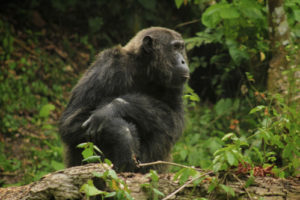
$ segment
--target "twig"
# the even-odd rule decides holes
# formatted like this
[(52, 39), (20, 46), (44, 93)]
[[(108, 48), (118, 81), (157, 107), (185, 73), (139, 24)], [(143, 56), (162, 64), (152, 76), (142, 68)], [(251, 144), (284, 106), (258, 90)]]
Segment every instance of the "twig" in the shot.
[(188, 185), (198, 179), (202, 177), (210, 174), (214, 172), (210, 171), (211, 172), (208, 172), (192, 179), (188, 181), (176, 190), (161, 200), (165, 200), (169, 199), (182, 190)]
[(202, 19), (196, 19), (194, 20), (182, 23), (179, 24), (175, 26), (175, 29), (183, 26), (195, 23), (200, 21)]
[(171, 165), (184, 168), (193, 169), (201, 172), (204, 171), (193, 167), (192, 167), (180, 164), (166, 161), (157, 161), (153, 162), (145, 163), (141, 163), (137, 166), (141, 167), (155, 165), (162, 164)]

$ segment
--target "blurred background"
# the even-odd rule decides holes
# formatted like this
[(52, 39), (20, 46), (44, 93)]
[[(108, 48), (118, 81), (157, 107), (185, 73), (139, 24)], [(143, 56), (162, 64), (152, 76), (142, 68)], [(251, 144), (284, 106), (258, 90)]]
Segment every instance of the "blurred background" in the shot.
[[(253, 166), (272, 167), (272, 172), (278, 177), (299, 176), (300, 149), (299, 81), (300, 77), (299, 54), (300, 22), (300, 2), (296, 0), (277, 1), (251, 0), (170, 0), (166, 1), (150, 0), (85, 0), (47, 0), (43, 1), (33, 0), (5, 0), (0, 2), (0, 186), (21, 185), (37, 180), (47, 173), (64, 168), (62, 157), (62, 147), (57, 132), (57, 122), (67, 102), (71, 89), (100, 51), (118, 44), (123, 45), (141, 29), (152, 26), (161, 26), (176, 30), (183, 35), (188, 53), (191, 77), (186, 87), (184, 98), (186, 110), (186, 131), (173, 149), (173, 161), (179, 163), (219, 171), (226, 170), (245, 162)], [(171, 168), (175, 173), (179, 168)]]

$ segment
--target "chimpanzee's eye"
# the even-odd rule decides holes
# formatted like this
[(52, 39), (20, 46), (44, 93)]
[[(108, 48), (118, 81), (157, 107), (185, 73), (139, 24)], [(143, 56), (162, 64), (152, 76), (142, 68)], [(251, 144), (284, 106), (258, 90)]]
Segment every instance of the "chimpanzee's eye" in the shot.
[(175, 40), (171, 42), (172, 45), (175, 50), (183, 50), (184, 48), (184, 42), (179, 40)]

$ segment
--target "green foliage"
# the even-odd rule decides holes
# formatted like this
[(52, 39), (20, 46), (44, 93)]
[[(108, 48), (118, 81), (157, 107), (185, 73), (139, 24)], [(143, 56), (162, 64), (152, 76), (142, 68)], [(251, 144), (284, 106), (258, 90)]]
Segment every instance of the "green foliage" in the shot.
[[(107, 188), (106, 189), (107, 191), (100, 190), (94, 185), (93, 180), (89, 179), (86, 183), (81, 186), (80, 191), (86, 195), (87, 199), (89, 199), (94, 196), (100, 195), (104, 198), (109, 198), (113, 197), (115, 199), (125, 199), (130, 200), (134, 199), (131, 196), (127, 186), (124, 181), (120, 179), (117, 175), (117, 173), (112, 169), (112, 162), (105, 158), (103, 164), (101, 158), (98, 154), (103, 154), (101, 150), (95, 145), (91, 142), (86, 142), (88, 143), (82, 143), (76, 146), (79, 148), (83, 148), (84, 150), (82, 151), (83, 161), (88, 163), (93, 162), (100, 162), (104, 165), (103, 166), (108, 168), (102, 173), (93, 173), (94, 177), (102, 179), (105, 183)], [(113, 191), (111, 192), (106, 192), (108, 191)]]
[[(224, 141), (222, 141), (222, 137), (228, 132), (239, 129), (240, 121), (235, 127), (231, 127), (234, 123), (235, 120), (239, 121), (239, 118), (247, 119), (247, 117), (243, 117), (243, 112), (246, 116), (247, 112), (246, 102), (242, 102), (238, 99), (222, 99), (211, 108), (207, 105), (191, 107), (188, 113), (187, 111), (186, 128), (184, 135), (176, 145), (175, 144), (173, 157), (174, 161), (189, 165), (198, 166), (205, 169), (212, 165), (213, 154), (224, 145)], [(239, 130), (239, 133), (244, 132), (243, 130)]]
[(130, 194), (130, 192), (125, 182), (118, 177), (116, 173), (112, 168), (111, 170), (111, 163), (110, 161), (105, 159), (106, 166), (110, 166), (107, 170), (102, 173), (96, 173), (95, 171), (94, 175), (96, 178), (100, 178), (104, 180), (108, 189), (108, 190), (112, 190), (114, 192), (110, 192), (102, 191), (98, 189), (93, 185), (91, 180), (86, 184), (85, 184), (81, 187), (81, 191), (85, 191), (86, 196), (88, 197), (98, 195), (103, 195), (104, 198), (108, 198), (113, 197), (114, 199), (121, 200), (131, 200), (133, 199)]
[[(300, 125), (299, 106), (291, 100), (299, 92), (294, 75), (300, 68), (294, 61), (299, 49), (294, 43), (287, 46), (287, 60), (296, 66), (285, 72), (290, 82), (294, 81), (287, 96), (273, 95), (258, 91), (256, 84), (259, 80), (255, 72), (267, 64), (270, 55), (267, 20), (267, 10), (264, 1), (245, 0), (219, 1), (212, 3), (208, 0), (174, 0), (174, 9), (164, 9), (171, 7), (169, 2), (139, 0), (134, 3), (127, 1), (118, 1), (108, 4), (106, 0), (92, 1), (69, 0), (65, 2), (57, 0), (44, 4), (38, 1), (30, 1), (30, 9), (38, 10), (42, 16), (47, 16), (47, 22), (55, 27), (58, 22), (63, 25), (57, 29), (68, 28), (71, 33), (61, 41), (52, 42), (62, 45), (69, 57), (62, 59), (51, 51), (43, 49), (42, 45), (49, 36), (26, 26), (20, 30), (11, 25), (8, 20), (0, 19), (0, 83), (0, 128), (1, 136), (9, 137), (12, 141), (22, 138), (30, 144), (21, 149), (29, 159), (22, 160), (14, 154), (8, 153), (8, 150), (23, 143), (0, 143), (0, 171), (13, 172), (23, 170), (24, 178), (19, 184), (24, 184), (37, 180), (46, 173), (63, 168), (62, 159), (62, 149), (57, 133), (58, 114), (65, 105), (67, 98), (65, 92), (70, 90), (82, 68), (72, 68), (79, 48), (73, 48), (73, 43), (88, 50), (91, 59), (96, 53), (94, 46), (103, 48), (118, 43), (123, 43), (139, 29), (154, 24), (171, 27), (182, 22), (182, 15), (177, 9), (184, 7), (190, 18), (197, 18), (202, 12), (201, 23), (195, 36), (186, 39), (187, 48), (190, 52), (202, 45), (217, 45), (216, 52), (207, 60), (204, 55), (194, 54), (190, 61), (191, 73), (198, 67), (208, 70), (214, 64), (219, 73), (211, 78), (211, 84), (216, 87), (217, 99), (215, 103), (205, 102), (197, 96), (195, 92), (187, 86), (184, 98), (186, 106), (186, 129), (183, 136), (174, 148), (173, 157), (176, 162), (212, 170), (217, 173), (227, 172), (241, 163), (247, 162), (252, 166), (274, 166), (272, 171), (277, 176), (282, 178), (299, 174), (299, 150), (300, 142), (299, 135)], [(100, 194), (104, 198), (131, 199), (126, 185), (119, 179), (114, 171), (110, 169), (103, 173), (94, 176), (104, 179), (111, 192), (100, 191), (90, 179), (81, 190), (88, 198)], [(294, 41), (300, 37), (300, 6), (298, 0), (286, 0), (284, 4)], [(232, 77), (232, 73), (239, 70), (244, 88), (243, 96), (236, 95), (235, 98), (220, 98), (224, 91), (221, 86)], [(176, 178), (182, 185), (191, 179), (196, 186), (206, 177), (193, 168), (173, 169), (176, 173)], [(100, 162), (101, 151), (91, 143), (85, 143), (78, 146), (83, 149), (84, 162)], [(164, 195), (157, 189), (158, 175), (152, 170), (149, 175), (151, 183), (143, 186), (153, 198), (160, 198)], [(234, 192), (219, 179), (212, 179), (208, 191), (220, 189), (234, 197)], [(185, 25), (183, 35), (189, 35), (189, 27)], [(253, 176), (246, 182), (246, 187), (252, 184)], [(118, 30), (110, 25), (118, 23)], [(123, 19), (116, 21), (121, 14)], [(204, 6), (209, 7), (202, 13)], [(27, 163), (27, 167), (23, 167), (23, 163)]]
[[(196, 68), (202, 68), (201, 71), (211, 71), (210, 76), (210, 85), (214, 90), (212, 92), (218, 99), (223, 96), (237, 96), (234, 94), (239, 92), (231, 85), (233, 81), (240, 85), (243, 80), (244, 72), (247, 71), (253, 73), (258, 80), (259, 87), (263, 88), (266, 77), (263, 77), (263, 71), (267, 69), (266, 59), (270, 53), (268, 42), (268, 33), (267, 12), (264, 2), (249, 0), (238, 1), (240, 0), (229, 1), (223, 0), (208, 7), (202, 14), (201, 21), (205, 28), (199, 27), (200, 30), (195, 37), (186, 38), (187, 50), (191, 52), (192, 57), (190, 60), (191, 72)], [(200, 46), (214, 47), (214, 51), (209, 50), (210, 55), (199, 55), (198, 50)], [(232, 95), (228, 94), (230, 87), (236, 91), (230, 91)], [(235, 76), (242, 77), (236, 81)], [(198, 77), (199, 80), (203, 79), (208, 77)], [(258, 69), (261, 73), (257, 73)], [(203, 2), (197, 2), (200, 4)]]
[(103, 191), (100, 190), (95, 187), (92, 180), (90, 179), (89, 178), (88, 182), (81, 186), (83, 187), (80, 188), (80, 192), (85, 194), (88, 197), (99, 195), (107, 195), (107, 192)]
[(245, 158), (248, 161), (247, 157), (244, 157), (242, 153), (242, 147), (247, 147), (249, 146), (247, 142), (247, 141), (244, 140), (236, 137), (235, 133), (230, 133), (225, 135), (221, 140), (225, 142), (231, 139), (232, 143), (226, 144), (221, 148), (217, 150), (214, 154), (214, 158), (212, 168), (215, 172), (226, 170), (233, 166), (238, 166), (239, 163), (242, 163), (246, 161)]
[[(206, 28), (196, 34), (196, 37), (186, 39), (187, 49), (191, 50), (202, 45), (211, 44), (219, 44), (222, 50), (218, 51), (218, 55), (212, 56), (208, 63), (204, 57), (197, 56), (191, 59), (191, 71), (198, 67), (206, 68), (210, 65), (215, 64), (221, 72), (221, 76), (216, 76), (211, 79), (212, 83), (222, 85), (231, 75), (235, 70), (245, 71), (246, 82), (241, 89), (245, 98), (221, 98), (214, 105), (206, 104), (193, 97), (193, 91), (188, 88), (186, 98), (187, 108), (187, 127), (183, 138), (175, 145), (173, 157), (178, 162), (203, 168), (212, 169), (217, 172), (231, 169), (240, 163), (247, 162), (252, 165), (267, 166), (274, 165), (273, 170), (276, 176), (285, 177), (299, 173), (299, 136), (299, 112), (295, 111), (300, 108), (290, 103), (299, 90), (295, 81), (295, 74), (299, 69), (299, 65), (293, 63), (293, 56), (297, 55), (298, 49), (295, 43), (287, 46), (287, 59), (296, 66), (285, 72), (291, 85), (288, 95), (267, 95), (258, 91), (255, 84), (257, 69), (253, 68), (253, 62), (263, 62), (269, 53), (268, 40), (267, 12), (265, 4), (260, 1), (228, 1), (224, 0), (209, 6), (203, 14), (201, 20)], [(292, 0), (284, 2), (285, 8), (288, 12), (288, 19), (295, 37), (297, 30), (299, 3)], [(227, 51), (230, 56), (231, 60), (227, 62), (222, 61)], [(178, 8), (183, 5), (184, 1), (175, 1)], [(223, 187), (223, 189), (230, 193), (228, 189)], [(191, 93), (192, 99), (188, 98)]]
[(99, 162), (101, 161), (101, 157), (97, 154), (99, 154), (103, 155), (102, 151), (95, 145), (91, 142), (85, 142), (87, 143), (82, 143), (78, 145), (77, 144), (77, 148), (83, 148), (82, 155), (84, 159), (83, 158), (83, 162), (91, 163), (95, 162)]
[[(5, 171), (6, 172), (12, 172), (20, 168), (21, 166), (21, 162), (19, 160), (12, 158), (8, 158), (5, 154), (1, 153), (0, 156), (0, 166), (1, 170)], [(4, 148), (5, 148), (3, 143), (0, 143), (0, 152), (4, 152)], [(1, 182), (0, 182), (1, 185), (3, 183)]]
[(251, 152), (260, 158), (261, 164), (268, 163), (279, 163), (283, 170), (279, 173), (281, 177), (283, 171), (287, 176), (292, 175), (296, 175), (298, 169), (300, 165), (299, 156), (300, 158), (300, 131), (299, 120), (300, 114), (296, 110), (294, 105), (287, 105), (283, 102), (280, 96), (276, 95), (274, 99), (270, 99), (274, 102), (274, 105), (262, 106), (258, 106), (251, 110), (250, 113), (258, 115), (258, 124), (257, 128), (254, 133), (251, 137), (252, 141), (251, 147), (246, 151), (247, 155), (251, 155)]
[(141, 184), (141, 186), (147, 193), (149, 198), (156, 200), (161, 199), (158, 197), (163, 197), (165, 196), (162, 192), (158, 190), (159, 177), (156, 171), (150, 170), (149, 174), (146, 175), (146, 176), (151, 178), (151, 179), (150, 183), (147, 183)]
[(187, 105), (189, 105), (189, 107), (195, 107), (197, 102), (201, 101), (200, 100), (199, 96), (193, 91), (193, 89), (186, 84), (185, 87), (185, 93), (183, 97), (186, 104)]
[(39, 113), (39, 116), (42, 118), (48, 118), (50, 114), (50, 112), (54, 110), (55, 108), (56, 107), (52, 104), (47, 104), (45, 105), (41, 108), (41, 109)]
[[(101, 158), (98, 154), (99, 154), (103, 155), (102, 151), (95, 145), (91, 142), (85, 142), (87, 143), (82, 143), (76, 146), (79, 148), (83, 148), (84, 150), (82, 151), (83, 161), (88, 163), (93, 162), (93, 163), (97, 162), (101, 162), (103, 166), (108, 168), (102, 173), (94, 173), (94, 177), (104, 180), (105, 183), (107, 188), (106, 189), (107, 191), (100, 190), (94, 185), (93, 180), (88, 180), (88, 182), (82, 185), (80, 189), (80, 192), (84, 193), (88, 199), (91, 197), (95, 196), (100, 195), (104, 198), (111, 198), (123, 200), (124, 199), (131, 200), (133, 199), (130, 194), (130, 192), (125, 182), (118, 177), (116, 172), (112, 169), (112, 163), (108, 159), (104, 159), (104, 162), (102, 162)], [(106, 192), (108, 191), (113, 191), (111, 192)]]
[[(275, 165), (273, 171), (277, 177), (285, 177), (297, 174), (300, 164), (299, 159), (300, 155), (299, 130), (300, 118), (296, 103), (287, 105), (281, 96), (277, 95), (266, 98), (264, 94), (257, 92), (252, 93), (249, 88), (249, 95), (246, 100), (221, 99), (211, 108), (204, 104), (200, 106), (193, 107), (195, 111), (189, 111), (187, 120), (187, 127), (184, 135), (179, 142), (175, 145), (173, 155), (174, 161), (189, 165), (198, 166), (204, 169), (212, 169), (216, 172), (229, 170), (240, 163), (246, 162), (256, 166), (264, 166), (267, 164), (271, 164)], [(251, 108), (252, 104), (257, 104), (257, 106)], [(187, 180), (183, 175), (183, 182)], [(177, 169), (172, 170), (177, 171)]]
[[(190, 178), (195, 178), (200, 176), (200, 174), (196, 169), (190, 168), (183, 168), (179, 170), (178, 170), (175, 175), (174, 177), (174, 181), (179, 181), (179, 184), (182, 185), (187, 182)], [(197, 182), (198, 185), (201, 181), (198, 181), (200, 182)]]
[(299, 25), (300, 19), (300, 6), (298, 1), (296, 0), (286, 0), (284, 4), (286, 13), (288, 18), (288, 22), (292, 32), (295, 35), (291, 35), (299, 38), (300, 36), (300, 23)]
[[(207, 108), (205, 104), (200, 107), (196, 106), (194, 112), (188, 112), (187, 127), (184, 137), (175, 145), (174, 150), (173, 157), (176, 162), (208, 169), (212, 169), (216, 172), (228, 170), (237, 165), (245, 162), (260, 166), (271, 164), (275, 165), (273, 172), (277, 177), (285, 177), (297, 174), (300, 164), (299, 160), (300, 154), (299, 131), (300, 117), (297, 111), (297, 103), (287, 105), (282, 97), (277, 95), (266, 98), (263, 93), (255, 92), (255, 96), (251, 97), (252, 93), (249, 89), (249, 96), (246, 101), (227, 99), (222, 99), (211, 108)], [(179, 173), (183, 173), (182, 182), (186, 181), (188, 176), (184, 174), (185, 168)], [(258, 105), (252, 108), (246, 103), (247, 101)]]
[[(198, 39), (194, 38), (194, 40), (188, 40), (188, 43), (197, 41), (197, 45), (204, 43), (209, 43), (213, 42), (222, 44), (223, 48), (229, 51), (229, 53), (233, 62), (232, 64), (237, 66), (244, 62), (249, 60), (250, 55), (254, 55), (258, 52), (262, 51), (263, 52), (268, 51), (266, 41), (263, 41), (261, 37), (267, 35), (267, 20), (264, 6), (257, 1), (248, 0), (242, 1), (237, 1), (237, 0), (230, 3), (223, 1), (215, 4), (206, 9), (202, 16), (202, 22), (207, 28), (203, 31), (198, 33)], [(203, 41), (200, 44), (199, 41)]]
[[(0, 123), (0, 130), (5, 133), (16, 133), (20, 127), (25, 125), (32, 114), (37, 112), (42, 109), (39, 117), (45, 118), (53, 108), (49, 103), (49, 101), (56, 99), (63, 101), (62, 96), (62, 84), (65, 80), (63, 70), (53, 66), (57, 64), (62, 65), (62, 62), (55, 62), (51, 64), (48, 61), (47, 55), (43, 55), (37, 60), (29, 56), (25, 56), (20, 59), (13, 59), (10, 54), (14, 52), (6, 50), (6, 56), (0, 57), (0, 61), (8, 63), (1, 67), (0, 80), (1, 80), (0, 91), (1, 94), (0, 99), (0, 105), (2, 108), (0, 111), (0, 115), (2, 119)], [(9, 36), (12, 37), (10, 32), (3, 28), (0, 34), (0, 39), (2, 40)], [(32, 34), (32, 40), (36, 39), (37, 35)], [(48, 107), (42, 107), (48, 104)], [(39, 75), (39, 79), (35, 78)], [(46, 76), (47, 72), (50, 74)], [(20, 117), (18, 116), (23, 116), (26, 118)], [(6, 26), (10, 27), (7, 23)], [(14, 43), (10, 43), (11, 46)], [(14, 49), (13, 47), (8, 49)], [(53, 80), (57, 80), (54, 83)]]
[(235, 192), (234, 192), (233, 188), (230, 187), (223, 184), (220, 184), (219, 187), (223, 190), (229, 195), (233, 197), (235, 196)]
[[(0, 45), (0, 52), (5, 52), (0, 54), (0, 60), (1, 64), (0, 69), (0, 108), (0, 131), (2, 138), (6, 138), (0, 153), (1, 161), (0, 165), (2, 169), (8, 170), (7, 167), (11, 166), (9, 171), (22, 174), (22, 180), (17, 184), (25, 184), (37, 180), (47, 173), (64, 168), (62, 157), (62, 148), (57, 133), (57, 127), (53, 121), (56, 116), (58, 102), (65, 102), (63, 91), (68, 87), (62, 87), (65, 82), (71, 82), (71, 76), (65, 78), (64, 62), (56, 57), (48, 53), (39, 47), (35, 47), (42, 35), (42, 33), (29, 30), (23, 33), (23, 37), (27, 37), (23, 42), (16, 35), (15, 28), (7, 21), (0, 20), (0, 40), (4, 42)], [(31, 168), (26, 168), (27, 164)]]

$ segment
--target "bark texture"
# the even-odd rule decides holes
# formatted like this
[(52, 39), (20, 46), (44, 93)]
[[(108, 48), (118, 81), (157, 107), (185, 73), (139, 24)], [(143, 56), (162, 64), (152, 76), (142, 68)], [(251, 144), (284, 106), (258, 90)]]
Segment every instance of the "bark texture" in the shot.
[[(0, 188), (0, 200), (66, 200), (85, 199), (84, 195), (79, 192), (80, 187), (90, 179), (94, 179), (93, 172), (102, 172), (107, 169), (101, 164), (89, 164), (89, 165), (74, 167), (65, 169), (47, 175), (40, 180), (25, 186), (5, 188)], [(300, 199), (300, 179), (276, 179), (269, 177), (258, 177), (252, 185), (245, 190), (244, 186), (245, 182), (242, 180), (239, 181), (235, 180), (225, 183), (234, 189), (235, 193), (235, 197), (229, 196), (222, 190), (216, 190), (213, 194), (208, 194), (207, 191), (211, 177), (209, 177), (196, 187), (190, 184), (186, 186), (183, 190), (173, 196), (169, 196), (168, 199), (193, 199), (201, 197), (205, 197), (211, 199), (258, 199), (262, 197), (266, 200), (296, 200)], [(151, 179), (142, 174), (128, 173), (118, 174), (127, 184), (134, 199), (141, 200), (151, 199), (145, 190), (143, 190), (140, 185), (144, 183), (149, 183)], [(166, 197), (181, 186), (177, 182), (173, 181), (174, 174), (162, 174), (160, 175), (158, 190), (164, 193)], [(104, 190), (105, 190), (105, 186), (103, 183), (103, 188), (98, 188)]]
[(290, 35), (289, 27), (283, 5), (283, 0), (268, 0), (269, 14), (269, 30), (271, 46), (273, 56), (270, 62), (268, 73), (268, 90), (272, 93), (276, 93), (287, 94), (288, 88), (288, 76), (283, 76), (282, 72), (288, 69), (288, 62), (286, 58), (287, 53), (284, 47), (290, 43), (289, 37)]
[[(268, 90), (272, 93), (277, 93), (281, 94), (285, 96), (289, 95), (287, 103), (294, 102), (300, 102), (300, 69), (299, 65), (300, 63), (299, 54), (300, 54), (299, 50), (293, 53), (287, 51), (286, 46), (292, 43), (290, 36), (291, 36), (289, 25), (287, 20), (287, 16), (284, 9), (284, 0), (268, 0), (269, 14), (269, 30), (272, 53), (273, 54), (269, 64), (268, 77)], [(281, 73), (289, 69), (293, 74), (289, 75)], [(295, 44), (299, 42), (294, 41)]]

